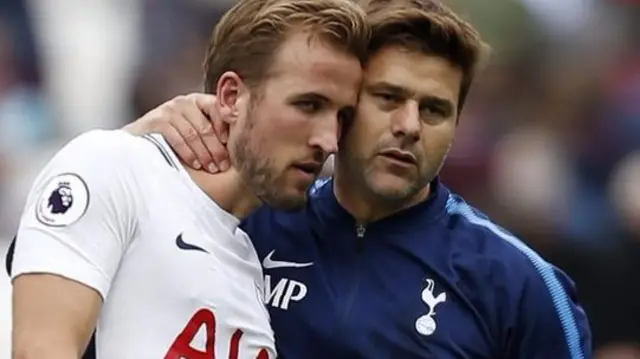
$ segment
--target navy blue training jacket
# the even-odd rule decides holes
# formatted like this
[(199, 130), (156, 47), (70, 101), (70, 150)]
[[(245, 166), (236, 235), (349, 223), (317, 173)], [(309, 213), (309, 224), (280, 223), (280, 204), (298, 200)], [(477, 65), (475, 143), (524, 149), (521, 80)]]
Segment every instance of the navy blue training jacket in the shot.
[(265, 299), (269, 308), (279, 353), (285, 359), (394, 358), (477, 359), (591, 359), (591, 335), (586, 315), (577, 302), (574, 285), (567, 275), (543, 259), (535, 252), (450, 191), (437, 180), (432, 183), (433, 193), (430, 200), (367, 226), (361, 226), (337, 201), (333, 193), (333, 181), (326, 180), (315, 185), (306, 209), (298, 212), (284, 212), (264, 207), (244, 221), (243, 226), (253, 240), (265, 271)]

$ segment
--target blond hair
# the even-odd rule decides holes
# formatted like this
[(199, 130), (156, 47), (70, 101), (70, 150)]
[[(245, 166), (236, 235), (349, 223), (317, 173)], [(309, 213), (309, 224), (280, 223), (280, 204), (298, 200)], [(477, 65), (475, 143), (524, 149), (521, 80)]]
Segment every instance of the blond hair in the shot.
[(461, 111), (474, 78), (478, 70), (485, 62), (488, 57), (490, 50), (489, 46), (483, 42), (479, 33), (470, 23), (463, 20), (450, 9), (437, 0), (361, 0), (360, 3), (367, 15), (367, 19), (372, 31), (369, 54), (372, 55), (383, 47), (390, 45), (399, 45), (409, 49), (445, 58), (454, 65), (462, 69), (463, 77), (458, 102), (458, 112)]
[(351, 0), (239, 0), (222, 18), (214, 29), (209, 45), (204, 65), (205, 77), (205, 91), (209, 93), (215, 92), (217, 80), (225, 71), (234, 71), (250, 86), (259, 84), (267, 75), (274, 56), (283, 42), (294, 32), (308, 32), (311, 38), (326, 42), (338, 49), (354, 56), (363, 61), (366, 56), (370, 32), (362, 9)]

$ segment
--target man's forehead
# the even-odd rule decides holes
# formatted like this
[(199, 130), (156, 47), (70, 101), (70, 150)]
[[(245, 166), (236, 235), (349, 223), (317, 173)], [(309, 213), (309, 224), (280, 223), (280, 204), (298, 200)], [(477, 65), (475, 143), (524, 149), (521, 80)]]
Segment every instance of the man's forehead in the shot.
[(451, 64), (448, 60), (441, 57), (397, 47), (388, 47), (379, 51), (372, 56), (364, 71), (364, 88), (375, 86), (395, 87), (419, 95), (436, 95), (441, 98), (457, 103), (457, 99), (460, 89), (463, 75), (462, 70)]
[(304, 74), (323, 76), (338, 76), (348, 73), (357, 75), (361, 75), (361, 65), (359, 60), (355, 56), (335, 47), (325, 41), (315, 40), (308, 35), (304, 34), (298, 34), (288, 39), (276, 55), (275, 60), (270, 72), (274, 75), (296, 72)]
[(332, 103), (340, 107), (356, 105), (357, 99), (362, 77), (361, 67), (359, 65), (351, 68), (324, 66), (327, 64), (315, 64), (309, 63), (303, 68), (292, 68), (288, 71), (279, 71), (270, 78), (270, 81), (274, 81), (281, 90), (280, 94), (289, 98), (296, 97), (303, 97), (307, 100), (318, 100), (328, 103)]

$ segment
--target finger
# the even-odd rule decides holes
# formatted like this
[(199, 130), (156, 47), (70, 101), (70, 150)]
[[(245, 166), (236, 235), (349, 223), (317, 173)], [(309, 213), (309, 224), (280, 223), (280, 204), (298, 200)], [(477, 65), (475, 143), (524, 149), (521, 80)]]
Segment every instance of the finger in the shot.
[[(190, 105), (183, 108), (183, 114), (198, 134), (200, 142), (204, 145), (202, 150), (198, 144), (194, 144), (194, 150), (198, 159), (206, 169), (215, 173), (218, 169), (227, 164), (221, 163), (225, 160), (226, 150), (215, 134), (212, 125), (204, 113), (196, 106)], [(207, 153), (199, 154), (200, 150)]]
[[(214, 129), (213, 125), (207, 119), (201, 127), (196, 129), (199, 134), (204, 145), (211, 156), (212, 160), (216, 167), (222, 171), (229, 169), (228, 152), (226, 146), (219, 138)], [(204, 116), (201, 112), (199, 116)]]
[(193, 99), (196, 103), (199, 108), (205, 113), (214, 127), (214, 131), (218, 138), (222, 143), (222, 144), (226, 144), (228, 139), (228, 125), (226, 125), (222, 119), (219, 109), (216, 95), (200, 94), (192, 94), (194, 95)]
[(212, 156), (214, 162), (221, 171), (226, 171), (230, 166), (227, 146), (221, 142), (218, 137), (213, 132), (211, 129), (212, 135), (210, 136), (203, 137), (203, 140)]
[(208, 151), (215, 166), (222, 171), (229, 169), (228, 152), (226, 146), (219, 138), (217, 134), (215, 133), (213, 125), (207, 121), (203, 127), (196, 129), (200, 135), (202, 141), (207, 151)]
[(199, 117), (196, 121), (192, 121), (192, 123), (201, 136), (204, 143), (211, 155), (214, 163), (220, 170), (224, 171), (228, 169), (230, 165), (228, 157), (228, 152), (226, 145), (229, 130), (227, 124), (223, 121), (219, 113), (217, 99), (215, 95), (197, 94), (193, 94), (192, 100), (196, 103), (196, 106), (208, 117), (203, 119)]
[(206, 147), (197, 129), (193, 126), (192, 121), (196, 122), (201, 121), (196, 117), (205, 117), (197, 109), (189, 108), (188, 106), (182, 109), (182, 113), (172, 117), (171, 124), (176, 128), (183, 140), (193, 153), (197, 162), (208, 171), (212, 173), (218, 172), (218, 168), (214, 163), (213, 159)]
[(220, 112), (218, 107), (216, 105), (216, 108), (212, 115), (210, 116), (212, 125), (213, 125), (213, 129), (217, 136), (225, 146), (228, 142), (229, 128), (229, 124), (222, 120), (222, 116)]
[(220, 168), (224, 171), (230, 167), (229, 155), (227, 146), (228, 142), (229, 124), (222, 120), (222, 116), (220, 114), (219, 107), (216, 102), (215, 109), (211, 118), (212, 127), (215, 137), (220, 142), (212, 143), (210, 149), (217, 163), (220, 163)]
[(195, 169), (198, 170), (202, 168), (202, 164), (197, 160), (194, 152), (187, 144), (183, 137), (176, 127), (175, 127), (170, 123), (166, 123), (163, 127), (157, 131), (162, 134), (164, 138), (176, 154), (180, 160)]

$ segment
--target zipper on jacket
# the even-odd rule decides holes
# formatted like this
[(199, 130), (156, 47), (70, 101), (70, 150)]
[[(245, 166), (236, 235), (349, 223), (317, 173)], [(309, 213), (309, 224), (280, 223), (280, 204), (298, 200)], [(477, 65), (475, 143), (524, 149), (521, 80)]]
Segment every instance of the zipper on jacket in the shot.
[(347, 320), (349, 314), (354, 301), (359, 289), (360, 265), (360, 254), (364, 247), (364, 238), (366, 231), (366, 226), (360, 223), (356, 225), (356, 251), (355, 266), (354, 275), (352, 280), (353, 282), (346, 301), (345, 308), (343, 315), (343, 320)]
[(364, 237), (366, 232), (366, 228), (365, 225), (361, 224), (357, 224), (356, 227), (356, 237), (357, 235), (356, 242), (356, 253), (358, 254), (362, 252), (364, 245)]

